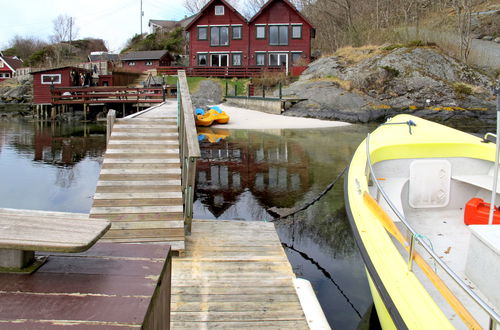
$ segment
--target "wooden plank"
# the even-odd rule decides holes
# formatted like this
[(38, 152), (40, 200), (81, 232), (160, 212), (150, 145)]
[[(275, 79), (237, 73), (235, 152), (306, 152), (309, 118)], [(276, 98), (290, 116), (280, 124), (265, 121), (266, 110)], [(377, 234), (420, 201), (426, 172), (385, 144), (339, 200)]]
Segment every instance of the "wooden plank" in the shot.
[(171, 322), (171, 328), (174, 329), (188, 329), (186, 330), (203, 328), (218, 329), (230, 329), (228, 330), (237, 329), (286, 329), (309, 330), (309, 326), (302, 321), (278, 320), (267, 320), (265, 321), (226, 321), (222, 322), (212, 321), (205, 321), (201, 322), (193, 321), (181, 321), (179, 322), (175, 321)]
[(127, 214), (129, 213), (103, 214), (96, 213), (91, 214), (91, 217), (104, 218), (108, 219), (114, 223), (124, 221), (122, 222), (139, 221), (177, 221), (182, 220), (182, 216), (183, 216), (182, 212), (158, 212), (156, 213), (147, 213)]
[(112, 230), (123, 230), (144, 229), (161, 229), (180, 228), (184, 229), (184, 222), (181, 220), (177, 221), (146, 221), (124, 222), (113, 222), (112, 226)]
[(116, 193), (94, 193), (94, 199), (100, 199), (104, 200), (109, 199), (116, 200), (145, 199), (175, 199), (182, 198), (182, 192), (144, 192), (128, 193), (118, 192)]
[(91, 214), (116, 214), (125, 213), (129, 214), (138, 213), (161, 213), (178, 212), (182, 212), (182, 206), (145, 206), (141, 207), (140, 206), (136, 207), (119, 207), (115, 208), (111, 207), (92, 207)]
[(180, 178), (180, 174), (175, 173), (171, 174), (162, 174), (161, 175), (155, 174), (122, 174), (124, 175), (116, 174), (104, 174), (100, 175), (100, 180), (111, 181), (129, 181), (134, 180), (141, 181), (158, 179), (159, 180), (170, 180)]
[(72, 252), (84, 251), (91, 247), (110, 228), (110, 224), (107, 220), (97, 219), (93, 220), (89, 219), (74, 219), (68, 212), (65, 217), (58, 216), (57, 218), (48, 216), (42, 217), (37, 212), (29, 214), (26, 210), (19, 214), (14, 214), (10, 211), (4, 213), (0, 212), (0, 248), (33, 251), (49, 251)]
[(166, 185), (144, 186), (135, 186), (131, 185), (127, 186), (113, 185), (107, 186), (101, 186), (97, 187), (96, 192), (99, 193), (117, 193), (124, 192), (122, 193), (149, 192), (179, 192), (181, 188), (177, 185)]
[(118, 230), (109, 230), (104, 237), (109, 239), (110, 238), (161, 238), (165, 241), (174, 240), (182, 240), (184, 237), (184, 227), (180, 228), (175, 228), (163, 229), (159, 228), (149, 229), (136, 229), (126, 230), (122, 229)]
[(114, 174), (123, 175), (136, 174), (143, 175), (154, 174), (152, 175), (159, 174), (181, 174), (181, 168), (162, 168), (158, 169), (144, 168), (120, 168), (118, 169), (101, 169), (100, 175), (109, 174)]
[(148, 169), (159, 169), (166, 168), (164, 169), (173, 168), (178, 168), (180, 167), (179, 163), (173, 163), (175, 162), (169, 163), (112, 163), (106, 162), (108, 163), (104, 163), (103, 162), (102, 169), (137, 169), (141, 168)]
[(127, 199), (114, 200), (112, 199), (95, 199), (93, 206), (96, 207), (116, 207), (139, 206), (178, 206), (182, 207), (183, 204), (182, 197), (178, 198), (161, 198)]

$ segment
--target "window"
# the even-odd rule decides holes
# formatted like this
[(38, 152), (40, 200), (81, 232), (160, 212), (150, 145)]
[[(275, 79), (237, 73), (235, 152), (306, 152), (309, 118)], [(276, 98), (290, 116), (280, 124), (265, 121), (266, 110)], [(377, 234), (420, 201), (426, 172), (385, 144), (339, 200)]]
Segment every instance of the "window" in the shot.
[(292, 39), (301, 39), (302, 37), (302, 26), (300, 25), (292, 25)]
[(256, 26), (256, 38), (259, 39), (265, 39), (265, 26)]
[(198, 54), (198, 65), (203, 66), (207, 65), (207, 54)]
[(41, 77), (41, 84), (61, 84), (61, 74), (42, 74)]
[(292, 62), (293, 64), (297, 64), (297, 62), (301, 59), (302, 55), (302, 53), (300, 52), (296, 52), (292, 53)]
[(228, 66), (228, 54), (211, 54), (211, 66)]
[(240, 53), (234, 53), (236, 54), (232, 54), (232, 65), (235, 66), (241, 66), (242, 64), (242, 54)]
[(221, 16), (219, 15), (224, 15), (224, 6), (222, 6), (218, 5), (220, 6), (215, 6), (215, 15)]
[(261, 66), (265, 65), (265, 53), (257, 53), (256, 56), (256, 65), (260, 65)]
[(233, 26), (232, 29), (232, 39), (242, 39), (242, 26)]
[(288, 45), (288, 26), (269, 26), (269, 44), (272, 45)]
[(153, 62), (151, 61), (146, 61), (145, 64), (147, 66), (152, 66), (153, 64)]
[(288, 54), (286, 53), (270, 53), (269, 56), (269, 65), (272, 66), (287, 66), (288, 64)]
[(206, 27), (198, 27), (198, 40), (207, 40), (208, 38), (207, 31), (208, 33), (208, 28)]
[(225, 46), (229, 45), (229, 29), (226, 25), (222, 27), (211, 27), (211, 40), (210, 45), (213, 46)]
[(136, 63), (132, 61), (127, 63), (129, 64), (127, 65), (131, 66), (135, 66)]

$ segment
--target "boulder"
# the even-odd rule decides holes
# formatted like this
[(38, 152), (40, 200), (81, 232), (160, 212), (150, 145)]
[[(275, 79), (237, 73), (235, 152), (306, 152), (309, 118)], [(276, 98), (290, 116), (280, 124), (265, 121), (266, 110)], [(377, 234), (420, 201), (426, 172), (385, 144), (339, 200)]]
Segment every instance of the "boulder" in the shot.
[(202, 108), (209, 104), (217, 104), (221, 103), (223, 98), (221, 86), (216, 82), (208, 79), (200, 82), (198, 89), (191, 95), (192, 101), (194, 106)]

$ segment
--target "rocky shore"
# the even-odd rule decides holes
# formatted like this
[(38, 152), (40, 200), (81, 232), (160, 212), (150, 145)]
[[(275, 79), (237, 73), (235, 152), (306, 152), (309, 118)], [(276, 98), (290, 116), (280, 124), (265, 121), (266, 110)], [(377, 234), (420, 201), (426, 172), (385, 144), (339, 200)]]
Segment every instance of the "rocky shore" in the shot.
[(359, 122), (380, 121), (387, 117), (402, 113), (409, 113), (438, 121), (471, 120), (488, 123), (495, 121), (495, 103), (492, 91), (494, 79), (444, 54), (437, 47), (407, 47), (399, 45), (387, 45), (380, 47), (351, 48), (332, 56), (324, 57), (310, 64), (299, 80), (283, 90), (284, 97), (302, 98), (307, 99), (296, 104), (284, 113), (286, 115), (346, 121), (354, 123)]

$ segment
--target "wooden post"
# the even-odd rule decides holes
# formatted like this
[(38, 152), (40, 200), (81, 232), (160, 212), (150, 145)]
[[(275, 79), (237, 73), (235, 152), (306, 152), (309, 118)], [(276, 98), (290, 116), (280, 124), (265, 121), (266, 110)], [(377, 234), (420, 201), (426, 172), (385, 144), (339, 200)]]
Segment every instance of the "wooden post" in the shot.
[(126, 117), (125, 116), (125, 103), (122, 103), (122, 118)]
[(262, 97), (265, 98), (265, 86), (262, 86)]
[(234, 88), (234, 96), (235, 96), (239, 95), (237, 93), (237, 86), (235, 83)]
[(279, 98), (281, 101), (282, 97), (282, 85), (280, 81), (279, 83)]
[(50, 116), (51, 120), (55, 120), (56, 115), (57, 111), (57, 108), (54, 106), (52, 106), (51, 109), (51, 114)]
[(112, 109), (108, 112), (107, 116), (106, 137), (106, 145), (108, 145), (112, 130), (114, 123), (116, 119), (116, 111)]
[(229, 95), (228, 94), (228, 82), (226, 78), (225, 83), (225, 96)]

